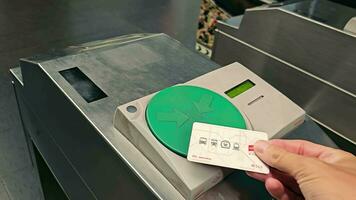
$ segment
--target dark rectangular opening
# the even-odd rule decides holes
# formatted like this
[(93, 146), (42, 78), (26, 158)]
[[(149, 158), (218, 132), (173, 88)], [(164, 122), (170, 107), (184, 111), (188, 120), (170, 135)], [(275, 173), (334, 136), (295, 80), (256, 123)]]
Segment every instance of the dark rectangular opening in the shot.
[(73, 67), (75, 68), (72, 68), (60, 71), (59, 72), (82, 97), (89, 103), (107, 97), (107, 95), (93, 82), (77, 67)]

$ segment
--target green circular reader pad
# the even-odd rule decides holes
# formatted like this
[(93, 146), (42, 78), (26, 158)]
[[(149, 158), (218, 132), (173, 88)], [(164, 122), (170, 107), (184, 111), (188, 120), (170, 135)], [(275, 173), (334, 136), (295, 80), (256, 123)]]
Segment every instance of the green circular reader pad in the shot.
[(192, 124), (195, 122), (199, 122), (217, 125), (246, 129), (245, 121), (242, 115), (236, 107), (232, 103), (222, 96), (210, 90), (204, 88), (193, 86), (185, 86), (175, 86), (167, 88), (157, 93), (149, 102), (146, 111), (146, 120), (150, 129), (155, 137), (165, 146), (174, 152), (182, 156), (187, 156), (192, 128)]

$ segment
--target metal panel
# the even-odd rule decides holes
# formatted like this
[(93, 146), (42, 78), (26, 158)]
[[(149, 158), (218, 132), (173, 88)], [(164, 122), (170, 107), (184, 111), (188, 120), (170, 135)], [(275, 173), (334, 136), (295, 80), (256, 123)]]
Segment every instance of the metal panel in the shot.
[[(45, 130), (39, 131), (50, 135), (46, 136), (54, 139), (53, 143), (58, 145), (61, 152), (63, 152), (68, 164), (72, 166), (75, 171), (80, 171), (80, 177), (89, 191), (80, 195), (91, 195), (91, 199), (117, 199), (120, 197), (127, 198), (132, 195), (138, 198), (145, 198), (149, 199), (154, 198), (153, 194), (140, 182), (136, 176), (104, 140), (102, 140), (96, 129), (92, 128), (89, 121), (78, 111), (65, 96), (61, 95), (60, 90), (56, 89), (56, 85), (39, 68), (34, 65), (23, 64), (23, 73), (28, 77), (37, 77), (36, 80), (31, 80), (31, 85), (25, 84), (24, 91), (24, 95), (35, 111), (36, 115), (41, 119)], [(104, 171), (100, 169), (103, 165), (106, 166)], [(60, 162), (60, 156), (55, 162)], [(136, 188), (142, 192), (136, 193)], [(55, 167), (62, 167), (56, 163)], [(84, 186), (77, 185), (79, 189)], [(47, 145), (50, 145), (49, 140), (47, 140)], [(117, 178), (109, 178), (113, 176)], [(71, 193), (71, 196), (75, 195)]]
[(224, 65), (237, 61), (246, 66), (282, 92), (306, 110), (308, 114), (324, 124), (328, 126), (345, 137), (355, 142), (356, 138), (354, 131), (356, 127), (354, 120), (356, 117), (356, 99), (353, 97), (315, 78), (315, 77), (300, 70), (295, 66), (288, 63), (245, 42), (218, 30), (216, 34), (216, 42), (214, 48), (214, 53), (212, 59), (219, 64)]
[[(177, 199), (180, 195), (167, 181), (112, 125), (112, 119), (116, 106), (171, 85), (188, 80), (218, 67), (215, 63), (210, 62), (201, 55), (187, 50), (179, 43), (162, 34), (147, 36), (146, 38), (118, 44), (102, 46), (80, 53), (42, 62), (39, 65), (33, 61), (21, 60), (21, 64), (24, 86), (24, 96), (49, 131), (48, 132), (75, 170), (80, 172), (82, 178), (98, 199), (116, 199), (120, 197), (126, 197), (130, 194), (140, 198), (150, 198), (153, 193), (149, 192), (142, 182), (138, 181), (133, 171), (129, 170), (129, 165), (140, 165), (138, 176), (153, 177), (149, 186), (157, 188), (157, 184), (165, 183), (170, 188), (160, 192), (159, 196), (163, 198), (171, 197)], [(106, 93), (108, 97), (88, 104), (57, 71), (73, 67), (78, 67), (100, 88)], [(126, 158), (130, 160), (130, 164), (126, 162)]]
[[(24, 123), (24, 131), (28, 133), (31, 137), (31, 140), (41, 152), (42, 157), (46, 158), (46, 163), (57, 180), (61, 180), (59, 183), (69, 199), (95, 199), (95, 198), (90, 190), (81, 179), (79, 174), (77, 174), (68, 161), (61, 151), (59, 147), (55, 144), (52, 138), (47, 134), (48, 132), (34, 113), (29, 110), (31, 106), (25, 106), (25, 104), (23, 96), (18, 94), (18, 100), (20, 108), (22, 114), (21, 116)], [(20, 92), (22, 90), (17, 89), (16, 92)], [(31, 145), (30, 140), (28, 145)]]
[(350, 7), (337, 3), (327, 0), (304, 0), (298, 2), (292, 3), (288, 3), (280, 8), (286, 10), (287, 10), (322, 23), (333, 27), (342, 30), (350, 18), (356, 16), (356, 10)]
[(313, 74), (356, 96), (356, 69), (355, 65), (356, 61), (356, 37), (352, 35), (310, 19), (282, 9), (271, 8), (269, 9), (260, 9), (250, 10), (245, 13), (240, 28), (234, 31), (228, 30), (231, 35), (247, 43), (296, 66)]

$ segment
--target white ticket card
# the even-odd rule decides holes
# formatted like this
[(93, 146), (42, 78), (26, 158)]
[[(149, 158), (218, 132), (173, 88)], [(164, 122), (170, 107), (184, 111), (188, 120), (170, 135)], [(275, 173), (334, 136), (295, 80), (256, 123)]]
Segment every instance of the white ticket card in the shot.
[(235, 128), (214, 125), (195, 122), (193, 125), (190, 141), (187, 159), (190, 161), (194, 162), (225, 167), (267, 174), (269, 173), (269, 169), (255, 154), (253, 148), (254, 143), (258, 140), (268, 140), (268, 137), (266, 133), (254, 131)]

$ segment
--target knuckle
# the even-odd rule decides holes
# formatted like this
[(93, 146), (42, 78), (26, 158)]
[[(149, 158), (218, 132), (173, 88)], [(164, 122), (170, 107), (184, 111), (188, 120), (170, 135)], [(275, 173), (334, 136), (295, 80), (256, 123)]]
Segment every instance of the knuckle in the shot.
[(350, 159), (354, 159), (355, 157), (352, 153), (348, 152), (338, 149), (336, 149), (335, 152), (336, 152), (335, 154), (341, 158), (343, 157), (346, 158)]
[(281, 151), (274, 149), (272, 149), (270, 157), (271, 158), (270, 161), (272, 163), (270, 163), (272, 167), (275, 167), (280, 165), (283, 160), (285, 160), (286, 156), (287, 156), (287, 152), (285, 151)]
[(302, 157), (298, 155), (287, 152), (288, 151), (281, 150), (277, 148), (278, 149), (271, 149), (270, 152), (270, 157), (269, 161), (270, 161), (269, 165), (274, 168), (276, 168), (289, 174), (294, 177), (299, 178), (308, 176), (313, 170), (319, 166), (318, 162), (312, 158), (306, 157)]
[(342, 161), (356, 161), (356, 157), (352, 154), (348, 152), (346, 152), (342, 150), (337, 149), (333, 149), (326, 153), (324, 153), (321, 157), (320, 155), (320, 159), (325, 161), (327, 162), (334, 163)]

